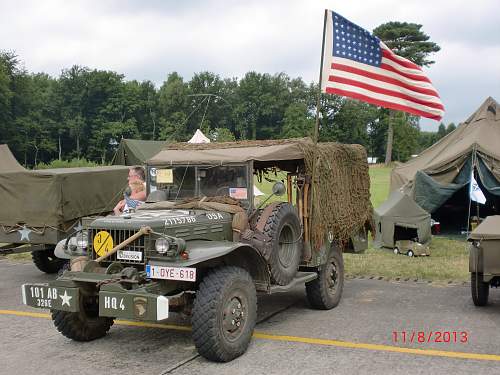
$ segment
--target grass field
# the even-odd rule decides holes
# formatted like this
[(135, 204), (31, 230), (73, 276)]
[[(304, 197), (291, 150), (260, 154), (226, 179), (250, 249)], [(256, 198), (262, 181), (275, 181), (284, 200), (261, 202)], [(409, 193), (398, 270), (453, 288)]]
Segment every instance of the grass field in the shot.
[[(431, 243), (431, 257), (417, 257), (411, 258), (404, 255), (396, 255), (389, 249), (376, 249), (372, 246), (363, 254), (344, 254), (346, 273), (353, 276), (380, 276), (393, 279), (397, 278), (439, 281), (464, 281), (469, 279), (468, 266), (468, 251), (466, 241), (459, 241), (441, 237), (434, 237)], [(371, 193), (371, 200), (374, 208), (378, 207), (389, 195), (390, 173), (392, 168), (376, 165), (370, 167)]]

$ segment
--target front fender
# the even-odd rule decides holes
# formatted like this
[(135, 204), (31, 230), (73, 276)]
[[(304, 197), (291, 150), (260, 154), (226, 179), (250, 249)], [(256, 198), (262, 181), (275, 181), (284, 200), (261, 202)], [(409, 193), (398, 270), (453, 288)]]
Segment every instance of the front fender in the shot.
[(186, 260), (180, 259), (173, 260), (156, 258), (149, 260), (149, 265), (158, 265), (170, 267), (187, 267), (191, 266), (204, 267), (209, 267), (219, 263), (227, 265), (232, 265), (240, 267), (248, 271), (254, 280), (257, 290), (262, 291), (268, 291), (270, 284), (270, 275), (267, 263), (258, 250), (251, 245), (237, 242), (223, 241), (201, 241), (197, 240), (187, 242), (187, 251), (190, 257)]

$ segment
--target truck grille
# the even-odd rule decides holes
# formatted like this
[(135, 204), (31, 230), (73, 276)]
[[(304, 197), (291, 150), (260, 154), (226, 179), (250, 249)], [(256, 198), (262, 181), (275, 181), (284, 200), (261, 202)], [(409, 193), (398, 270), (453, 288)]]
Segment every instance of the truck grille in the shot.
[[(131, 264), (145, 264), (145, 245), (148, 240), (148, 236), (142, 236), (130, 244), (126, 246), (120, 250), (128, 251), (141, 252), (142, 256), (140, 261), (127, 259), (128, 260), (118, 259), (117, 256), (117, 252), (108, 257), (104, 262), (109, 262), (118, 261), (122, 263)], [(137, 230), (110, 230), (106, 229), (105, 231), (111, 234), (113, 241), (113, 247), (119, 244), (137, 232)], [(94, 251), (93, 244), (93, 240), (95, 236), (98, 232), (103, 231), (100, 229), (91, 229), (89, 241), (91, 249), (91, 258), (95, 260), (100, 256)]]

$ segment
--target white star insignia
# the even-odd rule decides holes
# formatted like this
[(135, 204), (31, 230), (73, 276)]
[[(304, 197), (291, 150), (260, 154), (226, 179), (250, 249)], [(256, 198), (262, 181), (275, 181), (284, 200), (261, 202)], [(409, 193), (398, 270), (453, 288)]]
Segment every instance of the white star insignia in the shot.
[(78, 223), (74, 228), (75, 231), (81, 231), (83, 228), (82, 224), (83, 223), (79, 222)]
[(70, 308), (70, 301), (72, 298), (73, 297), (68, 295), (66, 289), (64, 293), (64, 294), (59, 296), (62, 300), (62, 305), (63, 307), (66, 303)]
[(21, 242), (24, 239), (28, 241), (30, 240), (29, 235), (32, 231), (25, 226), (27, 225), (24, 225), (22, 231), (21, 229), (17, 231), (21, 234)]

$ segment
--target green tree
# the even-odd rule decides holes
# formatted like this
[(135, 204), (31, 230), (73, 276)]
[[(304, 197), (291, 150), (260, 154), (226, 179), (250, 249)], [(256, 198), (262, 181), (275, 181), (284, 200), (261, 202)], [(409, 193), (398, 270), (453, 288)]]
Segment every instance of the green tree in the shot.
[[(435, 62), (428, 58), (431, 54), (440, 51), (440, 46), (429, 40), (431, 38), (421, 30), (422, 25), (404, 22), (388, 22), (377, 27), (373, 30), (373, 34), (379, 38), (393, 51), (398, 55), (406, 58), (420, 66), (429, 66)], [(393, 125), (392, 121), (388, 121), (388, 128), (386, 154), (385, 161), (387, 165), (392, 159), (393, 138), (394, 134)], [(394, 117), (391, 113), (388, 118)]]
[(283, 122), (283, 126), (281, 134), (281, 138), (297, 138), (309, 136), (312, 137), (314, 130), (314, 119), (308, 115), (308, 109), (306, 103), (301, 102), (297, 102), (289, 105), (285, 112)]
[(234, 135), (229, 129), (225, 128), (216, 128), (212, 130), (211, 130), (209, 134), (209, 137), (212, 142), (227, 142), (234, 141), (236, 140)]
[(453, 122), (449, 124), (448, 125), (446, 129), (446, 134), (448, 134), (452, 132), (456, 129), (456, 126)]
[(398, 55), (406, 58), (420, 66), (429, 66), (435, 62), (428, 58), (430, 54), (437, 52), (441, 49), (439, 45), (429, 40), (431, 38), (421, 30), (422, 25), (413, 23), (401, 22), (388, 22), (376, 27), (372, 33), (382, 40), (392, 51)]
[(446, 127), (444, 123), (440, 123), (440, 124), (438, 128), (437, 135), (437, 140), (441, 139), (442, 138), (447, 134), (446, 129)]

